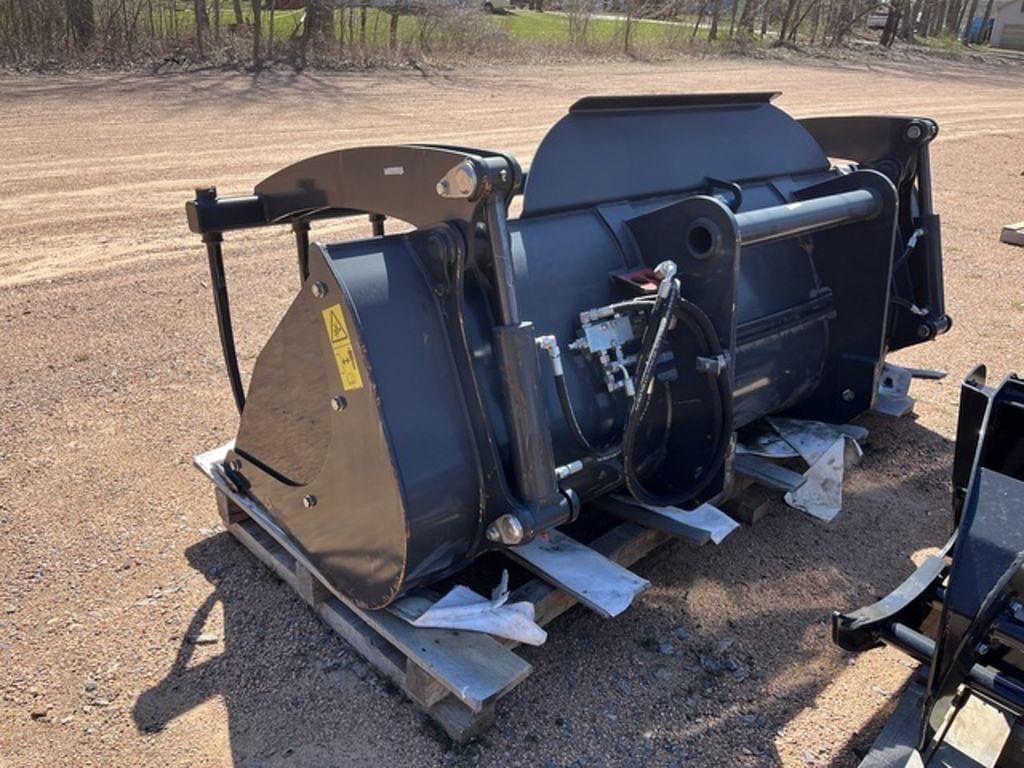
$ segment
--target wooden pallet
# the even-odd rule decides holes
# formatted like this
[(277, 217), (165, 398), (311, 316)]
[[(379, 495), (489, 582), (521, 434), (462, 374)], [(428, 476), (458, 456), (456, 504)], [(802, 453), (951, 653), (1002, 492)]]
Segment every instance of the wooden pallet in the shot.
[[(515, 643), (499, 641), (487, 634), (415, 627), (387, 610), (367, 611), (356, 606), (322, 580), (300, 550), (256, 502), (233, 488), (221, 469), (228, 445), (196, 457), (196, 466), (214, 482), (218, 509), (226, 530), (296, 592), (339, 635), (377, 671), (392, 682), (455, 741), (463, 744), (493, 724), (495, 703), (524, 680), (531, 671), (531, 665), (514, 652)], [(589, 552), (626, 568), (671, 538), (667, 533), (625, 521), (585, 545)], [(513, 590), (508, 602), (530, 601), (535, 607), (535, 621), (543, 627), (579, 602), (588, 603), (588, 596), (563, 583), (557, 586), (537, 576)], [(600, 614), (613, 615), (613, 611), (594, 607)]]

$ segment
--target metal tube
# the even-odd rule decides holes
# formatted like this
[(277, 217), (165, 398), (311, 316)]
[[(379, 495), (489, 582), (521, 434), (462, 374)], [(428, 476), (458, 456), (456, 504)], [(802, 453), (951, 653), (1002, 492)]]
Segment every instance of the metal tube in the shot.
[(485, 201), (485, 209), (488, 233), (492, 253), (495, 288), (498, 306), (498, 325), (518, 326), (520, 319), (515, 289), (515, 278), (510, 245), (510, 239), (507, 225), (505, 199), (502, 194), (494, 194)]
[(295, 236), (297, 252), (297, 260), (300, 277), (300, 283), (304, 284), (309, 275), (309, 263), (308, 259), (309, 237), (310, 226), (308, 219), (299, 219), (293, 222), (292, 227)]
[(882, 210), (883, 202), (875, 190), (862, 189), (736, 214), (736, 219), (742, 245), (746, 246), (774, 241), (870, 219), (878, 215)]
[(218, 233), (207, 233), (203, 239), (206, 244), (211, 278), (211, 284), (222, 351), (233, 396), (239, 413), (244, 410), (245, 400), (233, 334), (222, 252), (222, 235)]
[[(972, 691), (990, 698), (1017, 714), (1024, 712), (1024, 684), (992, 667), (973, 663), (965, 679)], [(934, 656), (935, 648), (934, 640), (902, 624), (894, 622), (883, 631), (882, 638), (896, 646), (923, 663), (930, 664)]]

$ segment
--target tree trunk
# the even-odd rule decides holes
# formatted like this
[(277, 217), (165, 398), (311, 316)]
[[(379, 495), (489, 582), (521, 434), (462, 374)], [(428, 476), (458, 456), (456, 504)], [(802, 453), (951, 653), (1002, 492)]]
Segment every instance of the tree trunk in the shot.
[(908, 3), (908, 12), (904, 14), (901, 25), (900, 33), (900, 37), (904, 40), (910, 43), (914, 43), (914, 39), (916, 21), (921, 12), (922, 8), (923, 0), (916, 0)]
[(779, 42), (785, 41), (792, 35), (791, 26), (795, 26), (796, 22), (796, 9), (800, 0), (788, 0), (785, 10), (779, 34)]
[(691, 39), (695, 38), (699, 30), (701, 24), (707, 11), (707, 0), (703, 1), (699, 9), (698, 15), (691, 34)]
[(717, 39), (718, 27), (721, 9), (721, 0), (714, 0), (711, 21), (708, 38), (709, 41), (714, 41)]
[(634, 0), (626, 0), (626, 12), (624, 34), (624, 53), (629, 56), (631, 52), (631, 35), (633, 23), (634, 5)]
[(205, 0), (194, 0), (193, 4), (194, 8), (196, 44), (197, 53), (201, 60), (204, 56), (204, 35), (208, 32), (209, 26), (209, 20)]
[(87, 48), (92, 44), (95, 36), (95, 13), (93, 0), (68, 0), (67, 10), (69, 18), (69, 24), (76, 47), (80, 50)]
[(389, 48), (393, 51), (397, 50), (398, 46), (398, 38), (399, 16), (396, 12), (391, 14), (389, 29)]
[(367, 16), (367, 6), (366, 2), (363, 2), (360, 8), (360, 45), (365, 48), (366, 44)]
[(739, 0), (733, 0), (730, 19), (729, 38), (734, 38), (737, 19)]
[(262, 67), (262, 19), (261, 6), (262, 0), (252, 0), (253, 24), (253, 35), (252, 66), (255, 71), (259, 71)]
[(267, 37), (267, 59), (273, 64), (275, 33), (275, 22), (276, 0), (270, 0), (269, 13), (269, 19)]
[(235, 19), (235, 26), (238, 28), (245, 26), (245, 18), (241, 2), (241, 0), (232, 0)]
[(745, 37), (753, 38), (753, 32), (754, 18), (757, 0), (745, 0), (742, 13), (740, 14), (739, 25), (739, 29), (746, 33)]

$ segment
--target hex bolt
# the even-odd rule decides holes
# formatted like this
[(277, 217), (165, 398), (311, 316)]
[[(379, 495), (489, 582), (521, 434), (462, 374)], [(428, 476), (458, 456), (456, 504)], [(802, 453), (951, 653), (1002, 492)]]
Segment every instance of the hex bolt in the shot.
[(324, 282), (320, 281), (315, 281), (311, 287), (311, 291), (316, 298), (323, 298), (327, 294), (328, 290), (327, 286)]
[(843, 390), (841, 394), (844, 401), (849, 402), (853, 401), (855, 398), (855, 393), (852, 389), (848, 388)]
[(911, 123), (906, 130), (906, 137), (912, 141), (916, 141), (920, 139), (923, 134), (923, 129), (921, 125), (917, 123)]
[(227, 468), (232, 471), (237, 472), (241, 470), (242, 466), (241, 461), (237, 459), (231, 459), (227, 464)]
[(917, 331), (919, 338), (923, 339), (927, 339), (931, 334), (931, 328), (926, 324), (923, 323), (918, 326)]
[(331, 406), (334, 411), (339, 412), (345, 410), (347, 406), (347, 400), (343, 396), (339, 395), (332, 398), (331, 402)]
[(516, 545), (522, 542), (525, 534), (521, 521), (513, 514), (504, 514), (492, 522), (486, 530), (486, 537), (493, 542), (509, 546)]
[(316, 506), (317, 500), (315, 496), (311, 495), (306, 495), (303, 499), (303, 503), (304, 507), (308, 509)]

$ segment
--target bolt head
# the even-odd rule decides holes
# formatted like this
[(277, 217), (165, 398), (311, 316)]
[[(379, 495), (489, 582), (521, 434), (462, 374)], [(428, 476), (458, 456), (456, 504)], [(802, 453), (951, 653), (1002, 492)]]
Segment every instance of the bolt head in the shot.
[(327, 285), (321, 281), (317, 281), (312, 284), (311, 289), (313, 295), (317, 298), (321, 298), (325, 296), (328, 292)]
[(304, 507), (308, 509), (313, 507), (317, 505), (317, 500), (315, 496), (311, 495), (306, 495), (303, 499), (303, 503)]
[(236, 472), (240, 471), (242, 467), (241, 461), (237, 459), (233, 459), (228, 461), (227, 466), (229, 470)]
[(930, 337), (931, 333), (931, 329), (927, 324), (923, 324), (923, 323), (918, 326), (917, 331), (918, 336), (922, 339), (926, 339)]
[(331, 406), (334, 411), (339, 412), (345, 410), (347, 406), (347, 400), (343, 396), (339, 395), (332, 398), (331, 402)]
[(923, 130), (922, 126), (916, 123), (911, 123), (906, 130), (906, 135), (909, 140), (916, 141), (920, 139), (923, 134)]
[(514, 514), (504, 514), (491, 523), (486, 532), (486, 536), (490, 541), (507, 545), (516, 545), (522, 542), (525, 532), (521, 522)]
[(842, 399), (847, 402), (852, 402), (855, 398), (855, 392), (851, 389), (847, 388), (842, 391)]

